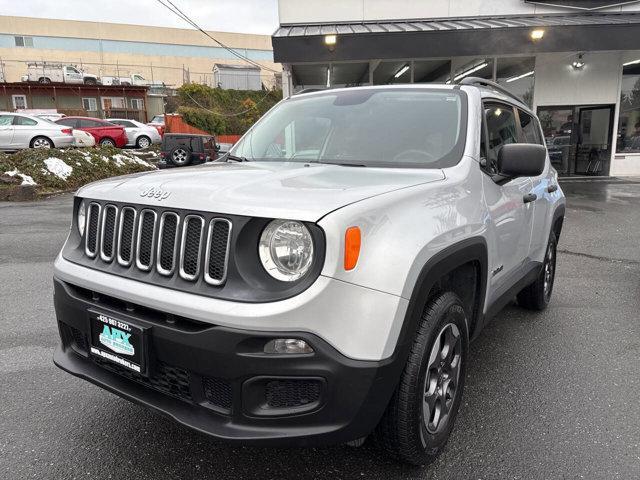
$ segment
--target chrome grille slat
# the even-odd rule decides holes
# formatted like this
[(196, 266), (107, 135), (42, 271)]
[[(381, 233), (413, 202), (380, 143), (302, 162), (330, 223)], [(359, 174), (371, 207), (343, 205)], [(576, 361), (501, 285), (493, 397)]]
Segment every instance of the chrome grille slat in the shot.
[(162, 285), (161, 277), (205, 283), (211, 287), (219, 287), (226, 284), (233, 224), (230, 220), (211, 215), (168, 210), (146, 206), (115, 204), (88, 200), (85, 229), (81, 247), (88, 258), (101, 260), (104, 264), (117, 263), (119, 269), (133, 268), (154, 274), (153, 282)]
[(132, 264), (134, 249), (134, 235), (137, 215), (137, 211), (131, 207), (127, 206), (122, 208), (119, 221), (118, 230), (117, 261), (121, 266), (128, 267)]
[(153, 264), (153, 254), (155, 249), (156, 237), (156, 231), (157, 215), (155, 211), (148, 209), (143, 209), (140, 213), (138, 224), (138, 229), (136, 245), (136, 264), (137, 268), (143, 271), (151, 271)]
[(204, 228), (204, 219), (196, 215), (187, 215), (184, 220), (182, 230), (182, 235), (180, 251), (179, 274), (181, 278), (192, 282), (198, 278), (200, 271), (202, 248), (202, 239)]
[(161, 217), (158, 236), (158, 240), (156, 268), (159, 273), (166, 276), (170, 276), (175, 272), (176, 258), (176, 251), (178, 247), (178, 237), (180, 218), (175, 212), (164, 212)]
[(229, 253), (232, 224), (229, 220), (221, 218), (215, 218), (210, 221), (207, 237), (204, 278), (207, 283), (214, 286), (218, 286), (224, 283), (226, 279)]
[(105, 205), (101, 218), (100, 241), (100, 258), (104, 261), (109, 263), (113, 260), (115, 251), (116, 237), (116, 225), (118, 210), (116, 206), (112, 205)]
[(87, 215), (85, 233), (85, 254), (92, 259), (96, 257), (98, 248), (100, 216), (101, 214), (101, 205), (92, 201), (87, 210)]

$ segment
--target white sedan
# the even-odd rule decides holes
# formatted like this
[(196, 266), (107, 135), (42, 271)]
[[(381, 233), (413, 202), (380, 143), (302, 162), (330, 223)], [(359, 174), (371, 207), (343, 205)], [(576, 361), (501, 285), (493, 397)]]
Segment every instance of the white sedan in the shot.
[(128, 139), (127, 146), (134, 146), (138, 148), (147, 148), (152, 144), (158, 144), (162, 142), (162, 139), (158, 131), (155, 127), (149, 126), (135, 120), (125, 119), (107, 119), (108, 122), (124, 127)]
[(29, 148), (62, 148), (69, 147), (74, 145), (74, 138), (72, 129), (65, 126), (56, 124), (48, 120), (29, 115), (9, 112), (0, 112), (0, 150), (11, 151)]

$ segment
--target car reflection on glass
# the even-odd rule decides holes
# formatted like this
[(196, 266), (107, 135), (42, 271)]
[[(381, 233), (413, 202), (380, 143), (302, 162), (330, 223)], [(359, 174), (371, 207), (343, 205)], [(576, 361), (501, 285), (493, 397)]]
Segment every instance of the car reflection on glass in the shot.
[(570, 135), (564, 135), (558, 136), (549, 138), (549, 137), (546, 138), (550, 160), (553, 165), (557, 165), (562, 164), (563, 157), (563, 153), (570, 144)]

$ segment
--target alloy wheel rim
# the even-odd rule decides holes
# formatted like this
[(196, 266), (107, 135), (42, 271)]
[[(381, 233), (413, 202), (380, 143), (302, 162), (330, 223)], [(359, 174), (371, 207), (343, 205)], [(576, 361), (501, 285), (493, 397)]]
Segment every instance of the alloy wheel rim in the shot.
[(50, 148), (50, 145), (48, 141), (40, 138), (41, 139), (36, 139), (33, 144), (34, 148), (42, 149), (46, 149)]
[(148, 139), (144, 138), (141, 138), (138, 142), (138, 143), (141, 148), (145, 148), (149, 147), (150, 143)]
[(545, 260), (544, 271), (544, 293), (546, 299), (550, 296), (553, 284), (554, 275), (555, 267), (555, 254), (552, 242), (548, 247), (546, 256)]
[(173, 158), (174, 162), (181, 164), (185, 162), (187, 158), (187, 154), (185, 150), (181, 149), (177, 150), (173, 153)]
[(459, 329), (454, 323), (448, 323), (441, 330), (436, 337), (430, 353), (423, 386), (422, 419), (428, 433), (435, 434), (443, 430), (446, 426), (453, 407), (459, 383), (462, 360), (462, 341)]

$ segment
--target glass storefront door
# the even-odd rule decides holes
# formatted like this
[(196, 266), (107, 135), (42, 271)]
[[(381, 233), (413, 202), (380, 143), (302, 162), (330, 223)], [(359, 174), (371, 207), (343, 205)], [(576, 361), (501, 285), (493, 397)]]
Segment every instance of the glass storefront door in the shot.
[(539, 107), (538, 114), (545, 136), (551, 162), (560, 175), (592, 175), (597, 176), (609, 174), (614, 108), (613, 104), (603, 106), (583, 106)]

